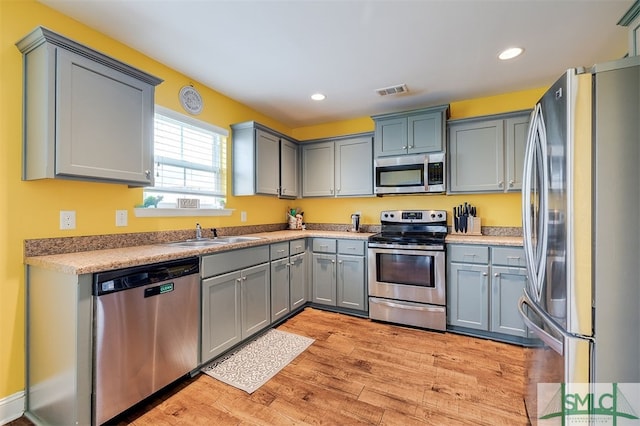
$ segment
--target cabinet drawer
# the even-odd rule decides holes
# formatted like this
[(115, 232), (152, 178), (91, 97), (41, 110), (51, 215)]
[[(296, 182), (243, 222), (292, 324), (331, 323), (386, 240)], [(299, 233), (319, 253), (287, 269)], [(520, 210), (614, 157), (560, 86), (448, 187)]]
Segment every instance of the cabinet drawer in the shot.
[(475, 263), (487, 264), (489, 260), (489, 246), (465, 245), (449, 245), (448, 257), (450, 262)]
[(288, 242), (283, 242), (270, 245), (270, 254), (271, 260), (281, 259), (289, 256), (289, 246)]
[(365, 254), (365, 245), (364, 241), (352, 240), (337, 240), (338, 248), (338, 253), (343, 254), (359, 255), (362, 256)]
[(524, 253), (524, 249), (519, 247), (492, 247), (492, 265), (501, 265), (513, 267), (521, 267), (525, 268), (526, 266), (525, 258)]
[(336, 253), (336, 239), (317, 238), (313, 238), (313, 251), (315, 252)]
[(269, 261), (269, 246), (262, 246), (230, 251), (202, 257), (201, 277), (204, 278), (242, 269), (251, 266), (267, 262)]
[(304, 239), (297, 239), (299, 240), (294, 240), (289, 242), (289, 252), (291, 256), (302, 253), (306, 250), (306, 240)]

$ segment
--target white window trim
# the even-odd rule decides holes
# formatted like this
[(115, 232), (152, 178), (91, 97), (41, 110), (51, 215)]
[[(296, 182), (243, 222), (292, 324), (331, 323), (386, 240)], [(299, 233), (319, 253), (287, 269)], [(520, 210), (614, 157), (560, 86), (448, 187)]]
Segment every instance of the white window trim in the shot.
[[(134, 213), (135, 217), (187, 217), (210, 216), (231, 216), (236, 209), (220, 209), (198, 208), (134, 208)], [(228, 130), (203, 121), (196, 119), (159, 105), (155, 105), (155, 112), (176, 120), (217, 133), (227, 138), (230, 136)]]

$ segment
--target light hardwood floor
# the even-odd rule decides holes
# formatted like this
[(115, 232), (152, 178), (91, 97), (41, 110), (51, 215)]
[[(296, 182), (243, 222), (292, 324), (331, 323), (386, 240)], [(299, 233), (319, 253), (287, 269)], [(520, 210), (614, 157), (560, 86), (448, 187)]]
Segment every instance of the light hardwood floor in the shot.
[(375, 425), (528, 425), (523, 400), (524, 378), (524, 350), (517, 346), (458, 335), (406, 328), (339, 314), (308, 308), (281, 325), (279, 329), (314, 338), (315, 342), (282, 371), (251, 395), (202, 374), (180, 382), (116, 419), (118, 425), (294, 425), (309, 424), (354, 425), (360, 424)]

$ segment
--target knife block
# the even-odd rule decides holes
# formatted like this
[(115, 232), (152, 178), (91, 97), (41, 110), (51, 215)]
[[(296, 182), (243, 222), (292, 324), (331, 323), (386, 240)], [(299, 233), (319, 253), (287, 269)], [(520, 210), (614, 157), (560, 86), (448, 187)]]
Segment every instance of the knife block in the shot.
[(452, 226), (451, 234), (458, 235), (467, 235), (478, 236), (482, 235), (481, 232), (481, 217), (470, 217), (467, 219), (472, 219), (472, 223), (468, 221), (467, 226), (467, 232), (459, 232), (461, 231), (456, 232), (454, 226)]

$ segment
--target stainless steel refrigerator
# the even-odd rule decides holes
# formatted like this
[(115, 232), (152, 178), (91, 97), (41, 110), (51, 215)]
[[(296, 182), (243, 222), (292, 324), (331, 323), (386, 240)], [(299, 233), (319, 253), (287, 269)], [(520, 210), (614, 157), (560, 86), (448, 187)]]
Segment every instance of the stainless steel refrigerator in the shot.
[[(538, 407), (539, 383), (565, 384), (562, 390), (569, 395), (572, 384), (589, 383), (592, 390), (596, 383), (640, 383), (640, 57), (630, 57), (623, 60), (597, 65), (589, 69), (569, 69), (542, 97), (532, 113), (525, 157), (524, 184), (522, 192), (523, 230), (529, 280), (518, 306), (532, 337), (538, 344), (527, 350), (525, 402), (530, 420), (535, 424), (547, 413)], [(572, 412), (556, 406), (556, 417), (570, 416)]]

